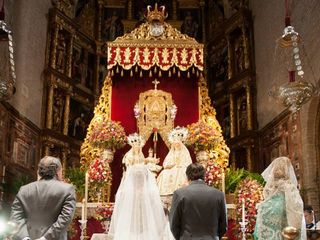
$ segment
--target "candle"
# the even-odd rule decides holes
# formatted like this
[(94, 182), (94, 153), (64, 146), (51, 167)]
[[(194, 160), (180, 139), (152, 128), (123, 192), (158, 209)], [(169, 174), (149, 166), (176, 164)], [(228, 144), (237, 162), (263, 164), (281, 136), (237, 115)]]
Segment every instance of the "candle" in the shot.
[(245, 223), (245, 200), (246, 199), (242, 198), (242, 223)]
[(85, 199), (83, 199), (82, 201), (82, 205), (81, 220), (84, 221), (85, 219)]
[(84, 206), (85, 210), (84, 208), (85, 214), (84, 212), (85, 219), (86, 221), (87, 217), (87, 211), (88, 195), (88, 190), (89, 180), (89, 176), (88, 172), (86, 172), (85, 177), (85, 208)]
[(222, 192), (225, 193), (225, 175), (224, 170), (222, 170), (222, 174), (221, 178), (222, 184)]
[(2, 172), (2, 183), (5, 183), (5, 179), (6, 167), (7, 166), (3, 165)]

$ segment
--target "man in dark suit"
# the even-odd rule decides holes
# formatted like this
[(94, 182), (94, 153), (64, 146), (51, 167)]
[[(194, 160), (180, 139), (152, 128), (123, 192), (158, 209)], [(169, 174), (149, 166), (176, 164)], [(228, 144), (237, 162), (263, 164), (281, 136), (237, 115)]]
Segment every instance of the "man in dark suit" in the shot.
[(18, 240), (34, 240), (38, 239), (43, 240), (67, 240), (67, 229), (73, 217), (76, 205), (75, 195), (75, 191), (72, 185), (62, 182), (62, 168), (60, 160), (53, 157), (47, 156), (40, 160), (38, 167), (38, 174), (41, 179), (21, 187), (13, 203), (11, 212), (10, 221), (15, 223), (18, 227), (18, 232), (13, 239)]
[(190, 184), (187, 186), (179, 189), (174, 192), (172, 201), (172, 205), (170, 213), (170, 228), (176, 240), (218, 240), (223, 236), (227, 229), (227, 221), (225, 197), (222, 192), (212, 187), (207, 186), (204, 181), (205, 173), (204, 167), (200, 164), (190, 164), (187, 168), (186, 173)]

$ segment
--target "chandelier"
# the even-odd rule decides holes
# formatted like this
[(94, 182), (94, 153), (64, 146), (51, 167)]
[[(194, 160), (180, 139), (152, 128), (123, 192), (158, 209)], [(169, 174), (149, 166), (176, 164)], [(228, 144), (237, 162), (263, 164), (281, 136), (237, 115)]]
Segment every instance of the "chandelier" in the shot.
[(290, 17), (288, 13), (288, 4), (286, 0), (286, 17), (285, 21), (286, 25), (282, 36), (277, 42), (278, 48), (285, 52), (284, 56), (288, 59), (283, 59), (287, 65), (287, 70), (289, 77), (289, 81), (279, 86), (273, 94), (276, 97), (281, 101), (284, 106), (288, 108), (292, 112), (296, 112), (300, 110), (303, 104), (309, 101), (316, 93), (316, 87), (310, 82), (305, 81), (304, 76), (304, 71), (301, 60), (302, 52), (301, 50), (302, 40), (299, 34), (295, 31), (293, 26), (291, 26), (290, 21)]
[(15, 87), (16, 75), (15, 70), (15, 66), (13, 54), (13, 43), (11, 31), (3, 20), (0, 20), (0, 101), (4, 101), (9, 100), (14, 93)]

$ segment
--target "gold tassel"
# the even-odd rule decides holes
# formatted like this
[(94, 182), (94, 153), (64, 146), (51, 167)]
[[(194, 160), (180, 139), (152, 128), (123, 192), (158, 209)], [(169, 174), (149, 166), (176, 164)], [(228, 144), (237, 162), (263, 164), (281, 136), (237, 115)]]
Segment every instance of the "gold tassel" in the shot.
[(119, 66), (117, 66), (116, 68), (116, 72), (118, 75), (119, 71)]
[(175, 67), (173, 67), (173, 74), (177, 73), (176, 72)]
[(155, 65), (154, 70), (154, 74), (158, 73), (157, 72), (157, 67)]
[(131, 68), (130, 72), (130, 76), (133, 77), (133, 72)]
[(200, 73), (199, 75), (199, 71), (197, 71), (197, 75), (196, 73), (197, 77), (199, 77)]
[(152, 77), (152, 70), (150, 70), (149, 73), (149, 77)]
[(192, 74), (195, 74), (195, 69), (196, 68), (192, 67)]
[(114, 70), (112, 68), (111, 75), (112, 76), (114, 76)]
[(181, 74), (180, 76), (180, 71), (178, 69), (178, 78), (180, 78)]
[(138, 71), (138, 66), (136, 64), (135, 69), (136, 74)]
[(169, 70), (168, 77), (171, 77), (171, 70)]
[(187, 74), (187, 78), (190, 78), (190, 72), (188, 70)]
[(159, 71), (159, 72), (158, 76), (161, 77), (162, 77), (162, 71)]
[(123, 68), (121, 71), (121, 77), (125, 76), (124, 75)]
[(140, 72), (140, 77), (143, 77), (143, 74), (141, 69)]

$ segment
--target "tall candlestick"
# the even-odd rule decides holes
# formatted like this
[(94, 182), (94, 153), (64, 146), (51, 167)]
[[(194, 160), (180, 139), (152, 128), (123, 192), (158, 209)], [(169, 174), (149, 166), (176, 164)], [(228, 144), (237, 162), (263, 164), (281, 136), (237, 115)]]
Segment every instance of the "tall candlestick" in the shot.
[(85, 219), (85, 199), (83, 199), (82, 201), (82, 205), (81, 220), (84, 221)]
[(222, 174), (221, 178), (222, 184), (222, 192), (225, 193), (225, 175), (224, 170), (222, 170)]
[(88, 195), (88, 190), (89, 180), (89, 176), (88, 172), (86, 172), (85, 177), (85, 212), (84, 217), (85, 215), (85, 220), (87, 220), (87, 211)]
[(245, 223), (245, 200), (246, 199), (242, 198), (242, 223)]
[(6, 182), (5, 181), (5, 179), (6, 167), (7, 166), (3, 165), (2, 172), (2, 183)]

